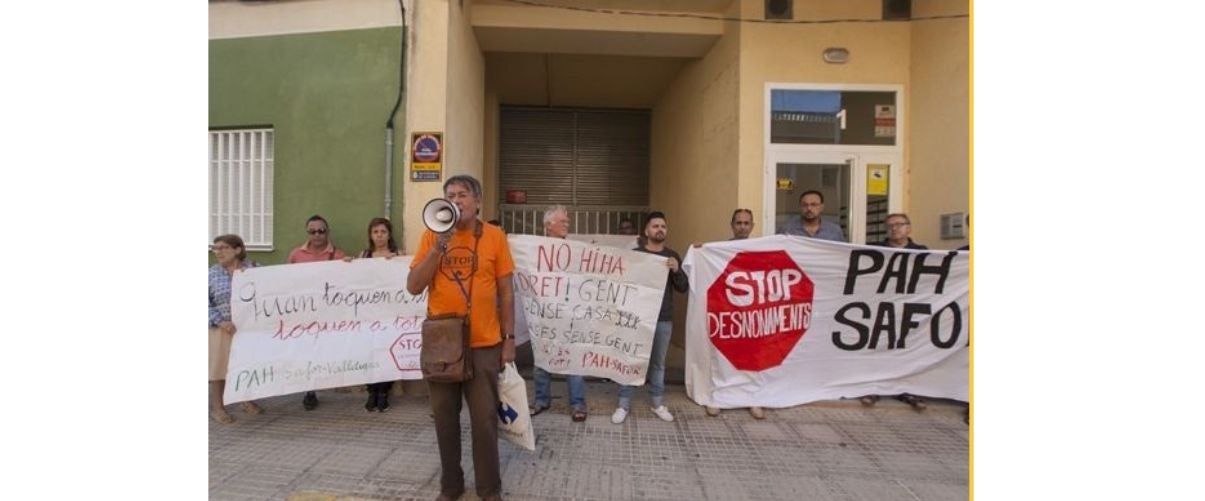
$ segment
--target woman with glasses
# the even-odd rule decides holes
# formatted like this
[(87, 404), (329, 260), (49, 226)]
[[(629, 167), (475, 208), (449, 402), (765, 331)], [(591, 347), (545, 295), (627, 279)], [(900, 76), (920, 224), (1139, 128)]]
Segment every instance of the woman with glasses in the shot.
[[(222, 424), (231, 424), (235, 420), (225, 411), (223, 397), (230, 350), (235, 327), (231, 319), (230, 300), (233, 274), (259, 264), (248, 260), (243, 240), (237, 235), (228, 234), (219, 236), (214, 239), (212, 249), (218, 262), (209, 269), (209, 374), (211, 401), (211, 417)], [(242, 408), (245, 413), (253, 415), (260, 414), (263, 410), (252, 401), (242, 402)]]
[[(371, 220), (368, 226), (368, 246), (359, 254), (358, 258), (381, 258), (390, 259), (399, 255), (398, 247), (392, 235), (392, 225), (388, 219), (378, 217)], [(369, 395), (364, 408), (369, 412), (377, 411), (386, 412), (390, 407), (388, 397), (393, 381), (386, 381), (367, 385)]]

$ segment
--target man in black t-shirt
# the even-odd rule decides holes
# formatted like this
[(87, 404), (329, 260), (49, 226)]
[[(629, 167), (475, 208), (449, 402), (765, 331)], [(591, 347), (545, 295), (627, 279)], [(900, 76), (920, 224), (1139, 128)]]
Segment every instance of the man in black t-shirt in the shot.
[[(644, 228), (645, 243), (634, 250), (659, 255), (668, 258), (667, 265), (670, 270), (654, 334), (654, 338), (649, 362), (647, 381), (652, 404), (652, 411), (657, 417), (665, 421), (673, 421), (673, 416), (663, 403), (664, 386), (665, 360), (672, 331), (672, 289), (685, 294), (688, 290), (687, 275), (680, 268), (681, 257), (665, 244), (668, 233), (667, 221), (663, 213), (655, 211), (648, 215)], [(632, 393), (635, 387), (620, 385), (618, 406), (611, 419), (613, 424), (621, 424), (626, 418), (629, 412)]]

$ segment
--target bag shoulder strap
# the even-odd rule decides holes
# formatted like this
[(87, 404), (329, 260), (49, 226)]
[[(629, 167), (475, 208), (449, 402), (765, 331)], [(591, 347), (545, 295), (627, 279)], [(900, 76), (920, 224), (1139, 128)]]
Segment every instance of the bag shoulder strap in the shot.
[[(466, 299), (466, 307), (469, 318), (471, 317), (473, 278), (478, 268), (478, 253), (479, 245), (483, 232), (483, 226), (479, 219), (475, 221), (474, 236), (475, 241), (472, 253), (471, 271), (468, 278), (469, 282), (469, 287), (467, 293), (458, 272), (453, 272), (453, 277)], [(443, 256), (442, 253), (437, 266), (436, 273), (439, 273), (439, 268), (442, 267)], [(432, 316), (428, 302), (428, 317)], [(446, 250), (442, 252), (446, 253)]]

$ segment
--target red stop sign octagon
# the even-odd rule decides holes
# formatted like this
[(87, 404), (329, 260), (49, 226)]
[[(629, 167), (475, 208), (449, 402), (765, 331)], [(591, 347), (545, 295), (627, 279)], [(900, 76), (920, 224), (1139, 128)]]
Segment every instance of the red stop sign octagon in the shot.
[(812, 311), (814, 283), (785, 251), (744, 251), (734, 256), (723, 271), (707, 290), (707, 303), (709, 338), (718, 351), (739, 370), (760, 371), (779, 366), (804, 335), (809, 325)]

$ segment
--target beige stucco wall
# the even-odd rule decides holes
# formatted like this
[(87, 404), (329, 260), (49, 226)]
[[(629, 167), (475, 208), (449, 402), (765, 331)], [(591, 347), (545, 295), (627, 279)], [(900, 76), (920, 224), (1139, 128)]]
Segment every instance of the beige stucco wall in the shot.
[[(911, 56), (912, 63), (910, 112), (907, 119), (911, 132), (910, 151), (907, 163), (911, 168), (911, 197), (906, 209), (912, 221), (914, 239), (932, 248), (951, 249), (967, 244), (967, 239), (940, 240), (940, 214), (969, 211), (969, 112), (969, 19), (959, 19), (918, 21), (911, 22), (912, 35)], [(917, 17), (969, 13), (969, 4), (964, 0), (926, 0), (913, 2), (913, 15)]]
[(666, 213), (670, 223), (670, 245), (684, 255), (690, 242), (726, 239), (731, 236), (726, 222), (737, 201), (734, 176), (738, 150), (737, 135), (740, 24), (730, 22), (728, 30), (704, 58), (686, 63), (662, 94), (652, 110), (651, 125), (650, 206)]
[[(908, 94), (911, 28), (909, 23), (770, 24), (748, 23), (741, 30), (740, 83), (740, 153), (737, 189), (739, 206), (754, 209), (757, 222), (763, 217), (765, 118), (766, 109), (765, 86), (767, 82), (796, 83), (905, 84), (904, 100)], [(796, 0), (794, 4), (795, 19), (878, 18), (881, 14), (881, 2), (877, 0), (853, 0), (838, 2), (827, 0)], [(844, 64), (831, 64), (823, 62), (822, 53), (828, 47), (844, 47), (850, 51), (849, 61)], [(764, 2), (760, 0), (741, 0), (742, 14), (747, 19), (764, 15)], [(909, 175), (904, 173), (904, 207), (908, 205), (907, 188)], [(771, 234), (774, 229), (757, 227), (754, 236)], [(905, 142), (905, 156), (909, 147)]]
[[(668, 244), (682, 256), (686, 255), (692, 242), (724, 240), (732, 236), (728, 223), (731, 211), (737, 207), (736, 166), (738, 159), (738, 104), (740, 67), (739, 46), (741, 24), (728, 22), (726, 32), (703, 58), (685, 63), (651, 111), (650, 206), (667, 214), (670, 230)], [(687, 307), (686, 294), (674, 294), (674, 330), (670, 343), (680, 348), (684, 346), (684, 320)], [(677, 356), (671, 353), (668, 366), (678, 366)], [(735, 2), (727, 15), (736, 15)]]
[[(407, 132), (403, 139), (409, 143), (410, 133), (416, 131), (444, 131), (443, 179), (456, 174), (469, 174), (481, 179), (483, 175), (484, 151), (482, 128), (485, 107), (484, 86), (484, 61), (465, 13), (472, 2), (455, 0), (425, 0), (417, 2), (407, 58)], [(442, 182), (409, 182), (410, 147), (407, 143), (405, 162), (404, 216), (403, 220), (405, 253), (414, 253), (424, 228), (421, 219), (421, 209), (428, 200), (442, 195)]]
[[(218, 39), (374, 28), (400, 25), (400, 9), (396, 0), (309, 0), (304, 2), (271, 2), (209, 1), (208, 6), (208, 21), (209, 39)], [(405, 0), (406, 10), (411, 11), (415, 0)]]
[(487, 77), (487, 84), (485, 97), (484, 140), (484, 172), (482, 181), (484, 185), (482, 216), (485, 221), (499, 218), (497, 207), (501, 200), (498, 190), (500, 175), (499, 155), (500, 151), (499, 137), (500, 119), (500, 105), (498, 94), (489, 89)]
[(485, 115), (485, 76), (484, 57), (478, 45), (467, 15), (471, 8), (471, 0), (451, 0), (450, 5), (448, 65), (447, 140), (449, 144), (445, 164), (445, 178), (459, 174), (468, 174), (482, 180), (484, 172), (483, 139), (483, 126)]

